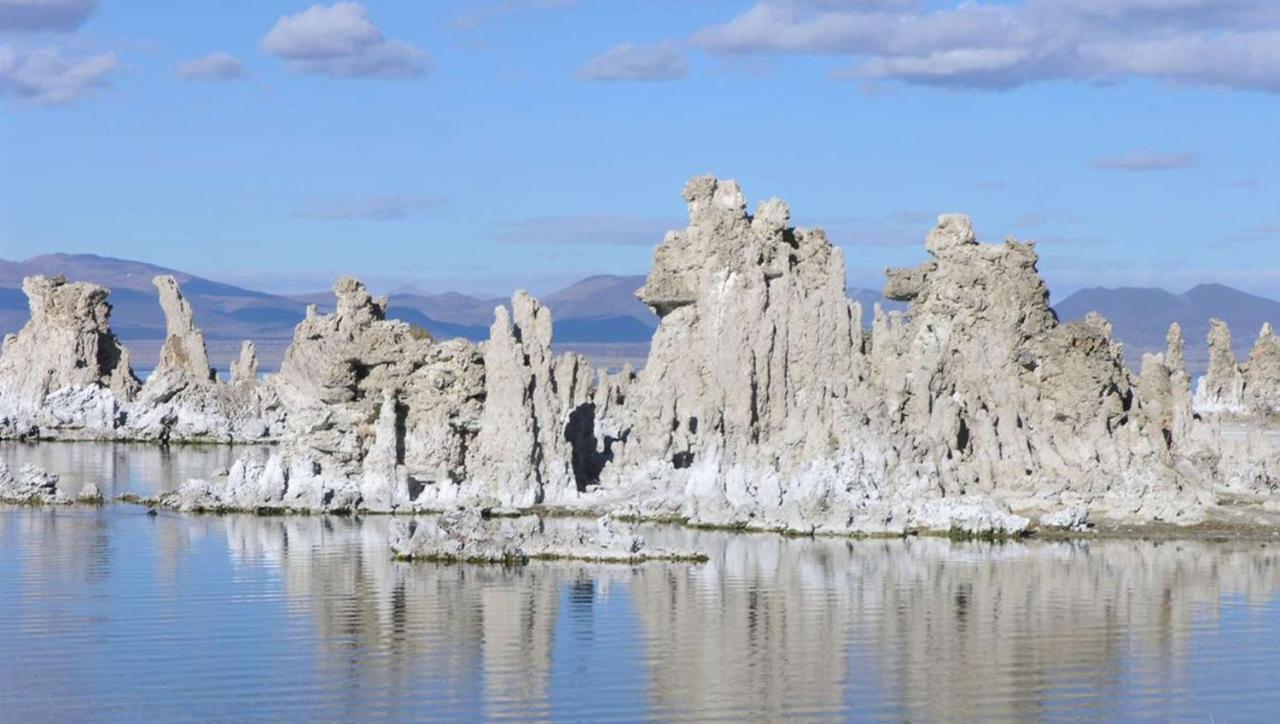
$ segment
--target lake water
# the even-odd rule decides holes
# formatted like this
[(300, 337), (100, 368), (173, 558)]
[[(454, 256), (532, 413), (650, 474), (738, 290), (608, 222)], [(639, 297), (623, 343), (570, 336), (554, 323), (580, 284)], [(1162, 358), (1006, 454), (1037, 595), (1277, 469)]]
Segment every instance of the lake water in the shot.
[[(389, 559), (387, 518), (149, 516), (139, 506), (110, 505), (100, 509), (0, 509), (0, 720), (394, 718), (563, 720), (710, 719), (1176, 719), (1225, 721), (1273, 719), (1280, 710), (1280, 546), (1263, 543), (1103, 541), (990, 544), (928, 539), (857, 541), (701, 532), (659, 525), (643, 529), (655, 543), (690, 542), (710, 555), (709, 563), (627, 566), (539, 563), (520, 568), (397, 563)], [(229, 464), (228, 449), (84, 444), (0, 445), (0, 457), (13, 464), (31, 460), (64, 475), (69, 492), (91, 479), (113, 495), (127, 490), (149, 493)]]

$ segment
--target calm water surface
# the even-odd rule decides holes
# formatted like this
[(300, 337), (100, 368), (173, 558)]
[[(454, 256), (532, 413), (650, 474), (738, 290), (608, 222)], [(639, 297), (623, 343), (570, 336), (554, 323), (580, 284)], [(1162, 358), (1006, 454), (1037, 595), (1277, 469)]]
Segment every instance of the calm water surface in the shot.
[[(1280, 711), (1280, 548), (1263, 543), (1037, 542), (995, 545), (926, 539), (853, 541), (697, 532), (657, 526), (644, 529), (653, 543), (691, 542), (711, 555), (709, 564), (606, 566), (557, 563), (514, 568), (395, 563), (387, 554), (388, 519), (273, 518), (146, 515), (142, 508), (115, 504), (98, 510), (0, 509), (0, 719), (19, 721), (110, 719), (490, 718), (595, 720), (676, 719), (1175, 719), (1228, 721), (1270, 719)], [(0, 457), (12, 464), (33, 460), (62, 475), (70, 493), (90, 479), (110, 493), (155, 491), (226, 466), (235, 453), (225, 449), (76, 444), (0, 445)]]

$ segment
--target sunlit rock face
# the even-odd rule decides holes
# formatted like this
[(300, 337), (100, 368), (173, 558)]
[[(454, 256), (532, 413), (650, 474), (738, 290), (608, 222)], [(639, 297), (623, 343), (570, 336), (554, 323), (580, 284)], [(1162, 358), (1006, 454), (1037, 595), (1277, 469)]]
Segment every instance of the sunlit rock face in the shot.
[(253, 341), (245, 340), (242, 344), (239, 356), (231, 365), (231, 383), (236, 384), (252, 384), (257, 382), (259, 377), (259, 361), (257, 355), (256, 346)]
[(1209, 369), (1197, 387), (1195, 403), (1198, 410), (1216, 413), (1226, 412), (1237, 413), (1242, 411), (1244, 380), (1232, 348), (1231, 333), (1227, 323), (1213, 318), (1210, 322), (1210, 331), (1207, 338), (1210, 356)]
[(1271, 496), (1280, 486), (1273, 420), (1280, 407), (1280, 342), (1267, 326), (1245, 364), (1234, 359), (1225, 323), (1210, 325), (1211, 367), (1192, 396), (1180, 327), (1170, 328), (1166, 353), (1146, 356), (1136, 377), (1123, 365), (1123, 351), (1100, 316), (1061, 325), (1050, 307), (1032, 242), (981, 243), (968, 216), (945, 214), (925, 239), (926, 260), (913, 268), (888, 270), (885, 295), (910, 304), (905, 314), (873, 310), (870, 333), (863, 331), (861, 308), (846, 297), (844, 255), (818, 230), (792, 228), (786, 203), (766, 200), (751, 213), (739, 185), (707, 176), (686, 184), (689, 225), (663, 239), (639, 296), (660, 318), (647, 364), (638, 373), (594, 371), (582, 356), (552, 354), (554, 326), (549, 310), (523, 291), (497, 310), (487, 343), (436, 342), (423, 330), (386, 317), (386, 305), (352, 277), (337, 281), (335, 313), (322, 315), (313, 308), (298, 326), (279, 373), (259, 381), (253, 344), (246, 342), (228, 384), (215, 378), (190, 305), (172, 277), (156, 278), (168, 332), (160, 366), (141, 389), (109, 327), (105, 289), (36, 277), (28, 281), (33, 321), (7, 342), (0, 364), (0, 435), (19, 435), (37, 429), (161, 441), (281, 441), (271, 460), (242, 460), (220, 480), (194, 482), (176, 508), (402, 511), (468, 506), (519, 508), (540, 505), (739, 527), (827, 533), (956, 530), (973, 534), (1019, 533), (1041, 518), (1058, 527), (1077, 528), (1089, 521), (1190, 523), (1204, 519), (1221, 490)]
[(820, 231), (790, 228), (788, 205), (775, 199), (763, 202), (751, 216), (737, 183), (701, 176), (684, 187), (690, 222), (686, 230), (669, 233), (654, 254), (654, 266), (637, 295), (661, 317), (648, 361), (626, 393), (626, 421), (602, 479), (606, 486), (652, 488), (651, 498), (639, 502), (640, 508), (687, 516), (708, 523), (734, 523), (751, 520), (765, 527), (783, 526), (827, 509), (813, 524), (848, 525), (850, 500), (876, 498), (875, 480), (867, 479), (867, 439), (865, 423), (855, 405), (856, 391), (865, 374), (859, 307), (845, 297), (843, 256)]
[(192, 307), (182, 294), (177, 280), (169, 274), (155, 277), (153, 283), (159, 294), (159, 302), (166, 320), (166, 339), (162, 349), (158, 366), (148, 382), (170, 376), (190, 379), (197, 382), (211, 382), (216, 380), (216, 373), (210, 365), (203, 333), (196, 324)]
[[(900, 444), (899, 473), (904, 465), (922, 470), (948, 496), (985, 492), (1021, 506), (1051, 507), (1083, 496), (1100, 505), (1123, 506), (1127, 514), (1167, 520), (1197, 514), (1198, 504), (1169, 463), (1167, 445), (1158, 430), (1165, 421), (1162, 406), (1145, 415), (1123, 360), (1122, 349), (1110, 340), (1110, 325), (1095, 314), (1078, 323), (1059, 324), (1048, 303), (1048, 291), (1037, 271), (1034, 245), (1010, 240), (1002, 244), (979, 244), (968, 217), (946, 214), (925, 241), (931, 260), (912, 270), (890, 270), (886, 294), (910, 303), (907, 326), (892, 336), (896, 356), (878, 358), (870, 376), (883, 393), (871, 418), (890, 422), (889, 432)], [(1171, 396), (1156, 382), (1152, 388), (1162, 399)], [(1152, 370), (1151, 379), (1170, 375)]]
[(141, 385), (130, 368), (128, 352), (112, 332), (109, 325), (111, 309), (107, 290), (91, 283), (69, 283), (62, 277), (31, 276), (23, 281), (23, 290), (29, 301), (31, 318), (19, 333), (6, 337), (0, 356), (0, 432), (7, 436), (37, 434), (44, 429), (66, 429), (90, 437), (113, 429), (123, 420), (122, 405), (137, 395)]
[(336, 283), (337, 310), (324, 316), (311, 309), (296, 330), (279, 374), (269, 379), (286, 410), (285, 478), (294, 487), (340, 488), (346, 481), (360, 481), (362, 506), (383, 510), (410, 501), (429, 488), (431, 497), (450, 497), (439, 488), (452, 488), (465, 477), (465, 451), (477, 431), (484, 392), (484, 364), (475, 346), (463, 341), (435, 343), (427, 332), (403, 322), (386, 319), (386, 299), (374, 299), (360, 282), (347, 276)]
[(594, 439), (583, 443), (573, 427), (574, 410), (587, 403), (594, 380), (586, 359), (576, 354), (566, 354), (557, 359), (551, 354), (552, 326), (551, 312), (526, 293), (518, 291), (511, 301), (511, 309), (497, 307), (489, 339), (484, 346), (485, 404), (473, 455), (468, 462), (467, 477), (483, 491), (504, 502), (514, 504), (561, 502), (573, 498), (579, 490), (581, 471), (575, 473), (574, 446), (587, 445), (594, 451)]
[[(251, 442), (276, 439), (283, 433), (284, 412), (273, 390), (256, 379), (256, 359), (242, 360), (233, 366), (233, 370), (247, 364), (252, 368), (252, 379), (244, 379), (245, 369), (240, 369), (240, 378), (230, 385), (220, 381), (209, 362), (204, 336), (196, 322), (194, 312), (173, 276), (163, 275), (153, 280), (166, 321), (167, 334), (158, 365), (148, 378), (130, 409), (127, 422), (120, 434), (133, 439), (194, 442)], [(253, 343), (246, 343), (251, 355)]]
[(128, 352), (110, 330), (111, 305), (107, 302), (109, 291), (99, 286), (82, 282), (71, 283), (60, 277), (33, 276), (23, 280), (23, 290), (29, 301), (30, 319), (20, 332), (5, 339), (0, 366), (0, 384), (7, 394), (24, 399), (38, 400), (60, 389), (77, 387), (94, 386), (110, 390), (120, 401), (129, 401), (138, 392), (140, 385), (129, 366)]
[(886, 295), (912, 304), (904, 319), (876, 313), (869, 339), (861, 331), (861, 309), (845, 297), (843, 256), (820, 231), (790, 228), (788, 207), (779, 200), (764, 201), (751, 216), (737, 184), (703, 177), (685, 187), (691, 225), (668, 235), (655, 253), (653, 269), (638, 294), (661, 318), (649, 361), (627, 393), (625, 431), (602, 480), (610, 487), (653, 490), (634, 505), (642, 512), (686, 516), (703, 523), (811, 530), (902, 530), (914, 527), (1015, 530), (1028, 521), (1009, 515), (1008, 506), (1047, 512), (1088, 502), (1150, 520), (1194, 519), (1201, 505), (1170, 463), (1163, 412), (1144, 414), (1107, 323), (1099, 318), (1061, 326), (1050, 308), (1032, 244), (979, 244), (970, 221), (962, 215), (944, 215), (925, 241), (930, 260), (912, 269), (889, 270)]

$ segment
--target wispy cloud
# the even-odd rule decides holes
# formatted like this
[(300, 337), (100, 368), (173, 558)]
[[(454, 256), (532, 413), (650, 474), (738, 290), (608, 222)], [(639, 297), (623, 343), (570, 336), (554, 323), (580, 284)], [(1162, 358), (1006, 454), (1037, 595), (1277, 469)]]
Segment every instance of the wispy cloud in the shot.
[(10, 46), (0, 46), (0, 95), (27, 104), (38, 106), (68, 105), (93, 90), (107, 85), (109, 77), (118, 67), (116, 56), (111, 53), (79, 57), (66, 57), (57, 49), (20, 50)]
[(30, 32), (47, 31), (69, 32), (79, 28), (95, 11), (97, 4), (96, 0), (0, 0), (0, 31)]
[(590, 214), (586, 215), (531, 218), (507, 222), (500, 227), (496, 238), (502, 242), (565, 245), (638, 245), (655, 246), (660, 243), (668, 230), (684, 228), (686, 223), (680, 219), (612, 214)]
[(419, 76), (426, 72), (427, 57), (424, 51), (410, 44), (385, 38), (369, 18), (366, 9), (357, 2), (338, 2), (330, 6), (314, 5), (296, 15), (282, 16), (263, 39), (261, 46), (265, 52), (284, 59), (299, 71), (341, 78), (406, 78)]
[(1090, 160), (1090, 165), (1096, 169), (1111, 171), (1140, 172), (1181, 170), (1192, 168), (1198, 164), (1197, 154), (1189, 152), (1165, 153), (1146, 151), (1138, 151), (1115, 156), (1098, 157)]
[(1226, 244), (1269, 242), (1280, 241), (1280, 222), (1272, 222), (1252, 225), (1244, 228), (1230, 235), (1223, 240)]
[(848, 59), (838, 75), (858, 80), (885, 79), (904, 83), (974, 89), (1004, 89), (1041, 81), (1105, 82), (1127, 78), (1148, 78), (1174, 83), (1280, 92), (1280, 5), (1270, 0), (1014, 0), (1006, 2), (891, 0), (759, 0), (747, 10), (694, 34), (693, 43), (717, 54), (813, 54)]
[(448, 203), (442, 197), (418, 195), (384, 195), (348, 200), (339, 200), (315, 201), (298, 210), (295, 215), (304, 218), (329, 221), (361, 220), (388, 221), (418, 216), (437, 211)]
[(188, 61), (178, 66), (176, 74), (179, 78), (187, 80), (210, 81), (223, 81), (239, 79), (245, 77), (246, 73), (243, 63), (235, 57), (224, 52), (215, 53)]
[(688, 75), (688, 63), (683, 49), (675, 42), (668, 41), (652, 45), (640, 45), (628, 43), (617, 45), (589, 61), (577, 74), (580, 79), (590, 81), (667, 81), (680, 79)]

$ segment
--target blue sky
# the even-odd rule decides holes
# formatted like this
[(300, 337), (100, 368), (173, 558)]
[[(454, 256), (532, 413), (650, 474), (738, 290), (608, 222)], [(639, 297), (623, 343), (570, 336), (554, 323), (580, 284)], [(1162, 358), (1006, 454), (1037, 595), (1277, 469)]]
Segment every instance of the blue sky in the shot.
[(773, 195), (789, 200), (796, 225), (822, 225), (845, 250), (852, 285), (879, 286), (884, 266), (918, 263), (933, 216), (950, 210), (969, 213), (986, 242), (1013, 235), (1039, 240), (1042, 270), (1057, 297), (1082, 286), (1157, 285), (1178, 291), (1204, 280), (1280, 296), (1280, 5), (1269, 0), (1026, 0), (962, 3), (909, 0), (525, 0), (308, 2), (149, 2), (142, 0), (0, 0), (0, 258), (15, 259), (52, 251), (89, 252), (149, 261), (232, 282), (279, 291), (320, 290), (341, 272), (357, 273), (382, 291), (407, 286), (505, 294), (518, 285), (542, 293), (590, 273), (644, 273), (664, 230), (683, 224), (683, 181), (705, 172), (740, 180), (752, 204)]

